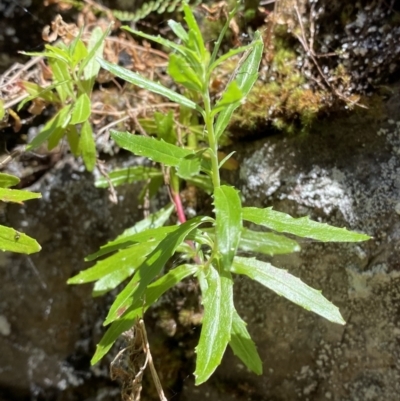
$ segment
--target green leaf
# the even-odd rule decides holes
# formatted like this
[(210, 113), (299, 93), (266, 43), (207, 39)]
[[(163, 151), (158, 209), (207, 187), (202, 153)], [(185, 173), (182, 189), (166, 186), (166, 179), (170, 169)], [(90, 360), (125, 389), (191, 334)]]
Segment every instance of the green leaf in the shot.
[(129, 229), (122, 234), (114, 240), (109, 242), (101, 247), (100, 250), (93, 254), (92, 254), (85, 258), (86, 261), (91, 261), (101, 256), (117, 250), (125, 248), (132, 245), (136, 243), (144, 242), (154, 240), (159, 241), (163, 240), (166, 236), (172, 232), (176, 231), (178, 226), (169, 226), (165, 227), (161, 227), (148, 229), (143, 232), (133, 233), (129, 234)]
[(222, 266), (225, 271), (229, 271), (231, 267), (232, 262), (237, 250), (239, 244), (242, 227), (242, 211), (240, 198), (237, 190), (229, 186), (222, 186), (214, 190), (214, 201), (216, 221), (216, 228), (215, 228), (218, 250), (221, 256)]
[(184, 18), (188, 26), (189, 31), (189, 36), (187, 46), (196, 52), (199, 56), (203, 64), (207, 63), (210, 57), (205, 47), (202, 34), (190, 7), (188, 4), (184, 4), (183, 9), (185, 17)]
[(193, 154), (193, 151), (185, 149), (179, 147), (154, 138), (135, 135), (125, 132), (112, 131), (111, 136), (118, 145), (134, 154), (147, 157), (152, 160), (163, 164), (169, 166), (175, 167), (179, 165), (182, 158), (189, 155)]
[(318, 291), (304, 283), (299, 279), (293, 276), (285, 270), (277, 268), (268, 263), (251, 258), (235, 257), (232, 267), (232, 272), (238, 274), (246, 275), (252, 279), (257, 281), (279, 295), (284, 297), (307, 310), (311, 311), (323, 317), (332, 322), (340, 324), (345, 324), (338, 308), (330, 302)]
[(234, 309), (233, 302), (233, 281), (229, 272), (223, 270), (219, 273), (211, 264), (206, 272), (200, 271), (198, 277), (202, 293), (202, 301), (204, 308), (204, 313), (201, 332), (199, 342), (196, 348), (197, 358), (196, 362), (195, 381), (196, 385), (203, 383), (210, 377), (220, 363), (227, 346), (231, 338), (232, 317)]
[(0, 188), (0, 199), (5, 202), (13, 202), (20, 203), (27, 200), (41, 198), (41, 194), (23, 190), (10, 189), (6, 188)]
[(91, 103), (90, 99), (86, 93), (83, 93), (78, 97), (76, 101), (72, 106), (72, 114), (70, 122), (71, 125), (79, 124), (84, 122), (88, 120), (90, 116), (91, 112)]
[(212, 111), (212, 115), (214, 116), (221, 111), (225, 109), (229, 106), (236, 103), (241, 101), (244, 97), (242, 92), (238, 86), (237, 82), (234, 79), (228, 86), (223, 94), (221, 99), (217, 102)]
[(160, 36), (161, 35), (156, 36), (147, 34), (141, 31), (138, 31), (133, 29), (128, 26), (122, 26), (121, 29), (125, 30), (131, 33), (139, 36), (159, 44), (166, 47), (166, 48), (174, 50), (184, 56), (187, 55), (189, 50), (184, 46), (176, 44), (175, 42), (168, 40)]
[(200, 172), (202, 161), (202, 151), (195, 154), (191, 154), (181, 159), (177, 168), (177, 173), (180, 177), (184, 179), (188, 179)]
[(145, 260), (148, 254), (151, 253), (160, 242), (155, 240), (150, 242), (140, 243), (132, 245), (128, 248), (120, 250), (116, 253), (98, 262), (92, 267), (82, 271), (78, 274), (67, 281), (68, 284), (82, 284), (95, 281), (111, 273), (118, 271), (130, 271), (133, 273), (137, 267), (141, 265)]
[(371, 238), (367, 235), (346, 230), (345, 228), (337, 228), (324, 223), (320, 223), (310, 220), (308, 216), (299, 218), (294, 218), (287, 214), (281, 212), (275, 211), (270, 208), (261, 209), (253, 207), (243, 208), (243, 219), (269, 228), (278, 232), (284, 232), (296, 235), (300, 237), (305, 237), (310, 238), (324, 242), (355, 242), (364, 241)]
[(200, 225), (206, 222), (214, 221), (208, 217), (198, 216), (178, 226), (176, 230), (172, 232), (160, 242), (154, 251), (149, 255), (147, 259), (138, 269), (133, 278), (120, 293), (112, 305), (106, 318), (103, 324), (107, 325), (120, 317), (134, 301), (142, 297), (147, 287), (151, 282), (160, 272), (170, 258), (175, 252), (176, 248), (184, 241), (188, 234)]
[(97, 58), (97, 60), (101, 66), (103, 68), (112, 73), (118, 77), (139, 87), (150, 91), (156, 93), (169, 99), (174, 102), (186, 107), (193, 109), (200, 110), (196, 103), (191, 100), (160, 84), (150, 80), (138, 74), (127, 69), (108, 62), (104, 60)]
[(246, 367), (258, 375), (262, 375), (262, 362), (257, 351), (256, 347), (249, 334), (246, 327), (246, 323), (241, 319), (236, 310), (234, 310), (233, 314), (231, 334), (231, 340), (229, 344), (233, 351), (236, 356), (239, 357)]
[(91, 361), (92, 366), (102, 359), (105, 354), (109, 351), (113, 344), (123, 332), (131, 328), (138, 317), (142, 316), (142, 312), (146, 310), (151, 305), (156, 302), (161, 295), (185, 278), (193, 274), (197, 271), (198, 267), (197, 265), (184, 264), (175, 268), (153, 283), (149, 285), (144, 294), (143, 300), (138, 299), (132, 303), (130, 307), (123, 316), (112, 324), (108, 329), (98, 345), (97, 344), (96, 352)]
[(67, 138), (72, 154), (76, 157), (80, 155), (79, 143), (80, 137), (79, 139), (79, 135), (75, 125), (70, 125), (67, 130)]
[(4, 102), (0, 97), (0, 121), (4, 118), (5, 114)]
[[(119, 169), (114, 170), (108, 174), (110, 180), (113, 186), (117, 186), (139, 181), (146, 180), (150, 178), (158, 177), (162, 177), (162, 173), (159, 169), (151, 167), (141, 166), (133, 166), (125, 168)], [(95, 186), (99, 188), (105, 188), (109, 186), (108, 180), (104, 177), (99, 177), (95, 182)]]
[(170, 76), (174, 79), (174, 81), (182, 85), (191, 91), (200, 92), (203, 90), (201, 82), (197, 73), (193, 69), (187, 60), (183, 57), (178, 54), (172, 53), (169, 57), (168, 69), (167, 71)]
[(0, 226), (0, 250), (5, 251), (10, 251), (18, 253), (31, 254), (40, 251), (41, 249), (40, 245), (32, 238), (23, 233), (21, 233), (10, 227)]
[[(52, 91), (58, 84), (51, 85), (45, 88), (44, 88), (37, 84), (33, 82), (25, 81), (20, 82), (24, 88), (30, 96), (28, 101), (34, 98), (40, 98), (50, 103), (58, 103), (59, 99)], [(20, 110), (22, 106), (19, 105), (18, 110)], [(27, 101), (25, 98), (24, 100), (25, 104)]]
[(96, 148), (93, 136), (91, 124), (86, 120), (82, 125), (79, 146), (83, 160), (87, 170), (90, 172), (94, 169), (96, 162)]
[(300, 251), (301, 248), (297, 242), (284, 236), (268, 232), (258, 232), (247, 229), (243, 229), (239, 246), (240, 249), (246, 252), (256, 252), (269, 255), (286, 254)]
[(177, 138), (174, 128), (174, 119), (173, 112), (169, 111), (167, 114), (158, 112), (155, 112), (153, 117), (156, 124), (156, 133), (158, 138), (172, 144), (176, 144)]
[(186, 43), (188, 40), (188, 35), (186, 31), (181, 24), (173, 20), (168, 20), (168, 25), (179, 39), (183, 42)]
[(67, 65), (64, 61), (53, 59), (49, 59), (49, 64), (53, 74), (53, 79), (55, 83), (59, 83), (57, 84), (56, 89), (59, 95), (61, 102), (64, 104), (68, 98), (73, 98), (73, 89), (71, 81), (71, 73)]
[(106, 36), (110, 33), (110, 27), (103, 33), (101, 27), (95, 27), (92, 32), (89, 40), (88, 47), (89, 53), (87, 57), (81, 64), (78, 72), (78, 76), (80, 76), (83, 70), (83, 73), (85, 80), (83, 84), (87, 94), (89, 94), (93, 87), (95, 79), (98, 75), (100, 68), (100, 66), (96, 59), (97, 57), (102, 58), (105, 41)]
[(8, 188), (8, 187), (17, 185), (20, 181), (20, 179), (19, 178), (12, 175), (7, 174), (3, 173), (0, 173), (0, 187), (3, 188)]
[[(59, 139), (62, 135), (66, 126), (68, 125), (70, 118), (70, 106), (65, 106), (52, 118), (46, 123), (40, 132), (32, 141), (25, 150), (30, 151), (37, 148), (41, 145), (53, 135), (55, 139)], [(55, 146), (55, 140), (53, 139), (52, 145)]]
[[(74, 68), (80, 62), (88, 56), (88, 52), (83, 42), (78, 37), (74, 39), (75, 44), (71, 55), (72, 61), (71, 67)], [(70, 46), (70, 49), (72, 49), (72, 42)]]
[[(263, 52), (263, 42), (260, 33), (257, 31), (255, 35), (255, 39), (252, 44), (253, 48), (250, 52), (245, 60), (238, 70), (236, 80), (238, 86), (242, 93), (244, 98), (247, 96), (258, 77), (258, 71)], [(219, 114), (218, 118), (215, 124), (215, 135), (218, 140), (229, 123), (234, 110), (241, 104), (238, 102), (229, 106)]]

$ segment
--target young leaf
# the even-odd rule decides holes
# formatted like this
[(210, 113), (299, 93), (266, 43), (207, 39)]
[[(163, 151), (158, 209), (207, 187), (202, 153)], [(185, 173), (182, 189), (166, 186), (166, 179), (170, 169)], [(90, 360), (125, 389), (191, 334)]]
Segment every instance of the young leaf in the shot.
[(240, 249), (246, 252), (256, 252), (269, 255), (286, 254), (300, 251), (301, 248), (297, 242), (284, 236), (268, 232), (258, 232), (243, 228), (239, 245)]
[(1, 200), (5, 202), (9, 202), (22, 203), (22, 202), (27, 200), (41, 198), (41, 194), (23, 190), (10, 189), (6, 188), (0, 188), (0, 200)]
[(198, 276), (200, 285), (202, 292), (202, 301), (204, 308), (204, 313), (201, 332), (199, 342), (196, 348), (197, 358), (196, 364), (195, 379), (196, 385), (203, 383), (210, 377), (220, 363), (227, 346), (231, 338), (232, 317), (234, 309), (233, 302), (233, 281), (230, 273), (224, 270), (218, 272), (211, 264), (206, 272), (200, 271)]
[(134, 301), (142, 297), (147, 287), (151, 282), (161, 271), (169, 259), (175, 252), (176, 248), (184, 241), (188, 234), (200, 225), (207, 222), (214, 222), (210, 217), (198, 216), (178, 226), (176, 230), (172, 232), (158, 244), (154, 251), (150, 254), (146, 260), (138, 269), (133, 278), (117, 297), (112, 305), (106, 318), (103, 324), (107, 325), (120, 317)]
[(183, 6), (183, 10), (186, 17), (184, 17), (189, 29), (189, 36), (187, 46), (196, 52), (199, 56), (202, 63), (205, 64), (207, 63), (210, 56), (206, 50), (203, 39), (203, 36), (198, 25), (191, 9), (189, 5), (185, 3)]
[(324, 242), (355, 242), (364, 241), (371, 238), (367, 235), (346, 230), (345, 228), (337, 228), (324, 223), (320, 223), (310, 220), (308, 216), (299, 218), (294, 218), (287, 214), (281, 212), (275, 211), (270, 208), (261, 209), (253, 207), (245, 207), (243, 210), (243, 219), (269, 228), (278, 232), (286, 232), (297, 236), (310, 238)]
[(241, 101), (244, 97), (242, 92), (238, 86), (237, 82), (234, 79), (228, 86), (223, 94), (221, 99), (217, 102), (212, 111), (212, 115), (214, 116), (218, 113), (226, 108), (231, 105)]
[(268, 263), (251, 258), (235, 257), (232, 267), (232, 272), (238, 274), (246, 275), (252, 279), (257, 281), (279, 295), (284, 297), (298, 305), (319, 315), (334, 323), (345, 324), (338, 308), (330, 302), (318, 291), (304, 283), (299, 279), (293, 276), (285, 270), (277, 268)]
[(86, 120), (82, 125), (79, 146), (86, 169), (90, 172), (94, 169), (96, 162), (96, 148), (93, 136), (91, 124)]
[[(75, 68), (77, 64), (87, 57), (88, 53), (86, 47), (82, 41), (78, 37), (74, 39), (75, 45), (73, 48), (71, 56), (72, 61), (71, 68)], [(71, 42), (70, 49), (72, 49), (72, 44)]]
[(167, 114), (158, 112), (154, 112), (155, 131), (158, 138), (163, 140), (171, 144), (175, 144), (177, 140), (177, 136), (174, 127), (174, 119), (173, 112), (169, 111)]
[(180, 177), (184, 179), (188, 179), (192, 177), (194, 175), (198, 174), (200, 171), (202, 160), (202, 152), (197, 152), (196, 154), (192, 154), (184, 157), (184, 158), (180, 160), (179, 164), (177, 167), (177, 173)]
[(153, 283), (149, 285), (144, 294), (143, 300), (139, 299), (135, 300), (123, 316), (111, 325), (97, 346), (96, 352), (91, 361), (92, 365), (96, 364), (110, 349), (119, 336), (124, 332), (131, 328), (138, 317), (142, 316), (142, 312), (155, 302), (164, 293), (185, 278), (193, 274), (197, 271), (198, 267), (197, 265), (184, 264), (175, 268)]
[[(26, 148), (27, 151), (33, 150), (41, 145), (52, 136), (59, 139), (63, 132), (65, 128), (68, 124), (70, 119), (70, 106), (65, 106), (52, 118), (46, 123), (40, 132), (32, 141)], [(54, 139), (52, 145), (55, 146), (54, 143), (56, 142)]]
[(174, 81), (182, 85), (186, 88), (192, 91), (198, 92), (202, 92), (203, 89), (202, 84), (197, 74), (186, 59), (178, 54), (172, 53), (169, 57), (169, 61), (167, 73), (174, 79)]
[(127, 69), (108, 62), (104, 60), (97, 58), (97, 60), (101, 66), (103, 68), (112, 73), (118, 77), (139, 87), (145, 89), (163, 96), (180, 105), (201, 111), (197, 104), (191, 100), (160, 84), (146, 78), (138, 74)]
[(222, 266), (225, 271), (229, 271), (239, 243), (242, 227), (242, 211), (240, 198), (237, 191), (232, 187), (226, 186), (222, 186), (214, 190), (214, 201), (216, 221), (216, 238), (222, 262)]
[(3, 188), (8, 188), (8, 187), (17, 185), (20, 181), (20, 179), (19, 178), (12, 175), (7, 174), (3, 173), (0, 173), (0, 187)]
[(258, 375), (262, 375), (262, 362), (257, 351), (256, 347), (249, 334), (246, 327), (246, 323), (241, 319), (236, 310), (234, 310), (233, 314), (231, 334), (231, 339), (229, 344), (233, 351), (236, 356), (239, 357), (246, 367)]
[[(142, 166), (132, 166), (126, 168), (114, 170), (108, 174), (110, 180), (113, 186), (117, 186), (134, 182), (145, 180), (156, 177), (162, 176), (162, 172), (157, 168)], [(108, 180), (103, 177), (99, 177), (95, 182), (95, 186), (98, 188), (107, 188), (109, 184)]]
[(31, 254), (40, 251), (41, 249), (40, 245), (32, 238), (23, 233), (21, 233), (10, 227), (0, 226), (0, 250), (5, 251), (10, 251), (18, 253)]
[[(250, 51), (242, 65), (238, 68), (236, 79), (238, 86), (242, 93), (244, 98), (247, 96), (254, 84), (258, 76), (258, 71), (263, 52), (263, 42), (261, 38), (261, 34), (257, 31), (255, 35), (255, 39), (253, 43), (253, 49)], [(228, 124), (234, 111), (240, 104), (240, 101), (229, 106), (220, 113), (215, 124), (215, 133), (217, 140), (221, 136)]]
[(173, 20), (168, 20), (168, 25), (179, 39), (183, 42), (186, 43), (188, 40), (188, 35), (186, 31), (181, 24)]
[(110, 33), (110, 27), (103, 33), (101, 28), (98, 26), (92, 30), (91, 36), (89, 40), (88, 47), (89, 53), (86, 59), (81, 64), (78, 72), (78, 76), (80, 76), (83, 70), (83, 74), (85, 81), (82, 83), (87, 94), (89, 94), (93, 87), (95, 79), (99, 73), (100, 67), (99, 63), (96, 61), (96, 57), (102, 58), (105, 41), (105, 37)]
[(70, 122), (71, 125), (79, 124), (84, 122), (88, 120), (91, 113), (91, 103), (90, 99), (86, 93), (84, 93), (79, 96), (77, 100), (72, 106), (72, 114)]
[(137, 155), (145, 156), (154, 161), (168, 166), (175, 167), (179, 165), (181, 161), (181, 159), (194, 153), (193, 151), (185, 149), (179, 147), (154, 138), (135, 135), (125, 132), (112, 131), (111, 136), (119, 146)]
[(66, 63), (64, 61), (53, 59), (49, 59), (49, 64), (53, 74), (53, 79), (55, 83), (59, 83), (57, 84), (56, 89), (59, 95), (61, 102), (65, 105), (66, 100), (73, 97), (73, 90), (71, 82), (71, 74)]

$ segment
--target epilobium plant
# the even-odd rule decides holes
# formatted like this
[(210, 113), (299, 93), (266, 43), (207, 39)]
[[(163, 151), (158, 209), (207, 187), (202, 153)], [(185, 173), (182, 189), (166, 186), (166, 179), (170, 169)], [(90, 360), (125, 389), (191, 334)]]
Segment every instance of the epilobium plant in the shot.
[[(199, 28), (189, 6), (185, 4), (184, 12), (188, 30), (175, 21), (169, 21), (169, 26), (179, 39), (181, 44), (126, 28), (131, 32), (171, 49), (168, 72), (175, 81), (186, 89), (187, 97), (126, 69), (99, 59), (100, 66), (122, 79), (166, 97), (184, 107), (199, 113), (204, 121), (204, 149), (194, 150), (180, 147), (157, 138), (134, 135), (128, 132), (113, 132), (112, 137), (119, 146), (137, 155), (144, 156), (171, 169), (171, 175), (187, 180), (198, 175), (209, 178), (212, 191), (215, 216), (197, 216), (178, 225), (164, 226), (174, 206), (168, 206), (140, 222), (87, 258), (92, 261), (101, 256), (109, 255), (68, 281), (71, 285), (96, 281), (95, 292), (101, 294), (114, 288), (129, 277), (129, 281), (116, 298), (104, 322), (109, 328), (98, 345), (92, 363), (98, 362), (109, 350), (118, 337), (133, 326), (135, 322), (163, 293), (188, 276), (195, 275), (200, 285), (204, 310), (200, 339), (196, 348), (197, 358), (195, 374), (196, 384), (204, 383), (218, 366), (228, 345), (247, 367), (259, 375), (262, 371), (262, 363), (244, 322), (235, 309), (233, 295), (234, 275), (246, 275), (293, 302), (338, 324), (345, 324), (339, 310), (319, 292), (285, 271), (253, 257), (236, 256), (240, 250), (270, 255), (299, 251), (298, 243), (282, 234), (286, 233), (321, 241), (365, 241), (369, 236), (311, 221), (307, 217), (296, 219), (270, 208), (242, 207), (239, 192), (233, 186), (221, 185), (220, 168), (227, 161), (218, 159), (218, 143), (234, 111), (246, 97), (256, 80), (264, 45), (258, 32), (250, 45), (232, 50), (218, 58), (218, 51), (229, 22), (228, 20), (211, 54), (206, 48)], [(212, 101), (209, 90), (212, 72), (230, 57), (243, 51), (244, 56), (234, 72), (222, 95), (216, 102)], [(181, 252), (187, 262), (164, 273), (165, 265), (176, 252)], [(244, 221), (260, 225), (276, 232), (258, 232), (243, 227)], [(228, 15), (232, 18), (236, 9)]]

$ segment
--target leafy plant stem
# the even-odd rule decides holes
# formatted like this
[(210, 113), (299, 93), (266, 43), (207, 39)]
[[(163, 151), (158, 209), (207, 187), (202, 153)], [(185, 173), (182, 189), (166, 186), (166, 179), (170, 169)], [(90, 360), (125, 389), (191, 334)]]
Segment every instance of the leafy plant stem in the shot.
[(208, 90), (203, 94), (204, 109), (205, 113), (205, 122), (207, 131), (208, 139), (210, 150), (211, 163), (212, 169), (212, 178), (214, 190), (220, 186), (219, 164), (218, 161), (218, 144), (214, 132), (214, 120), (211, 114), (211, 105), (210, 98)]

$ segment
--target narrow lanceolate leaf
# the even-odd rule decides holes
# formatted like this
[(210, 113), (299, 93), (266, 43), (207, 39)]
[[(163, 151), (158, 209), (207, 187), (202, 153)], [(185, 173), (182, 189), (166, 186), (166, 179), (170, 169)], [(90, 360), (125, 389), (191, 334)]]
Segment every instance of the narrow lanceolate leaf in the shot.
[(6, 188), (0, 188), (0, 200), (4, 201), (5, 202), (11, 202), (22, 203), (22, 202), (27, 200), (41, 198), (41, 194), (23, 190), (10, 189)]
[(104, 45), (105, 43), (105, 38), (108, 34), (110, 30), (110, 27), (103, 33), (101, 28), (98, 26), (92, 30), (91, 36), (89, 40), (88, 47), (89, 53), (87, 57), (80, 66), (80, 69), (77, 76), (80, 76), (80, 72), (83, 70), (85, 80), (83, 84), (86, 91), (89, 94), (93, 86), (95, 79), (99, 72), (100, 66), (96, 59), (96, 57), (102, 58)]
[(84, 261), (90, 261), (95, 259), (108, 253), (113, 252), (117, 250), (126, 248), (136, 243), (151, 241), (160, 241), (164, 239), (167, 235), (177, 230), (178, 226), (167, 226), (147, 230), (143, 232), (128, 234), (123, 234), (116, 239), (107, 243), (107, 244), (101, 247), (99, 251), (86, 257)]
[[(257, 30), (252, 50), (250, 50), (245, 60), (238, 70), (235, 78), (239, 88), (242, 93), (244, 98), (247, 96), (257, 79), (258, 75), (258, 71), (263, 52), (263, 42), (260, 34)], [(231, 104), (220, 113), (215, 124), (215, 134), (218, 139), (220, 137), (228, 125), (234, 110), (240, 105), (240, 101), (236, 103)]]
[(202, 92), (202, 84), (197, 73), (193, 69), (190, 64), (188, 60), (178, 54), (173, 53), (169, 55), (168, 73), (173, 79), (177, 83), (182, 84), (186, 88), (193, 91)]
[(216, 238), (219, 254), (220, 252), (223, 270), (229, 271), (234, 257), (236, 253), (239, 244), (242, 227), (242, 211), (240, 198), (237, 190), (232, 187), (226, 186), (225, 185), (215, 189), (214, 194), (214, 201), (216, 221)]
[[(113, 186), (117, 186), (134, 182), (146, 180), (150, 178), (158, 177), (162, 176), (161, 170), (156, 168), (143, 166), (132, 166), (126, 168), (114, 170), (108, 173), (108, 177), (111, 182)], [(95, 181), (95, 186), (99, 188), (106, 188), (109, 186), (109, 182), (105, 177), (101, 177)]]
[(337, 228), (324, 223), (320, 223), (310, 220), (308, 216), (300, 218), (294, 218), (287, 214), (281, 212), (275, 211), (270, 208), (261, 209), (253, 207), (243, 208), (243, 219), (269, 228), (279, 232), (284, 232), (296, 235), (300, 237), (305, 237), (310, 238), (324, 242), (355, 242), (364, 241), (371, 238), (367, 235), (346, 230), (345, 228)]
[(37, 148), (50, 138), (51, 136), (55, 136), (59, 137), (60, 133), (62, 134), (65, 128), (68, 124), (70, 119), (70, 105), (64, 107), (52, 118), (46, 123), (38, 135), (34, 138), (30, 144), (28, 144), (26, 150), (29, 151)]
[(0, 187), (3, 188), (8, 188), (8, 187), (17, 185), (20, 181), (18, 177), (14, 176), (4, 173), (0, 173)]
[(268, 232), (258, 232), (247, 229), (243, 229), (242, 232), (239, 247), (242, 250), (246, 252), (256, 252), (269, 255), (286, 254), (300, 251), (301, 248), (297, 242), (284, 236)]
[(233, 351), (236, 356), (240, 358), (247, 368), (259, 375), (263, 374), (262, 373), (262, 362), (258, 353), (256, 347), (247, 330), (245, 322), (241, 318), (238, 314), (236, 310), (234, 310), (232, 322), (231, 337), (229, 344)]
[(139, 87), (150, 91), (156, 93), (169, 99), (174, 102), (186, 107), (193, 109), (199, 109), (196, 103), (191, 100), (160, 84), (150, 80), (138, 74), (127, 69), (98, 58), (97, 59), (101, 67), (112, 73), (118, 77)]
[(211, 376), (220, 363), (227, 346), (231, 338), (232, 317), (234, 309), (233, 302), (233, 281), (230, 273), (223, 270), (220, 273), (211, 265), (206, 273), (201, 271), (198, 277), (202, 292), (202, 301), (204, 308), (204, 313), (200, 338), (196, 350), (197, 355), (195, 377), (196, 386), (203, 383)]
[(213, 222), (212, 218), (198, 216), (180, 225), (175, 231), (170, 233), (166, 238), (161, 241), (155, 249), (148, 257), (144, 263), (139, 267), (133, 278), (117, 297), (110, 309), (106, 319), (103, 325), (108, 325), (123, 315), (130, 305), (137, 299), (141, 299), (147, 287), (151, 282), (160, 272), (170, 258), (175, 252), (178, 246), (184, 241), (188, 234), (200, 225), (207, 222)]
[(79, 146), (86, 169), (90, 172), (94, 169), (96, 162), (96, 148), (91, 125), (89, 121), (85, 121), (82, 125)]
[(49, 59), (48, 61), (52, 72), (54, 81), (57, 83), (56, 89), (59, 95), (60, 99), (63, 104), (65, 103), (67, 99), (73, 97), (73, 89), (71, 81), (71, 74), (67, 65), (64, 61), (55, 59)]
[(137, 299), (132, 304), (123, 316), (111, 325), (97, 346), (95, 354), (91, 361), (92, 365), (96, 364), (110, 349), (114, 343), (122, 333), (130, 329), (137, 318), (142, 316), (142, 312), (146, 310), (151, 305), (164, 293), (185, 278), (195, 273), (199, 267), (196, 265), (185, 264), (175, 268), (153, 283), (149, 285), (144, 294), (143, 300)]
[(85, 93), (81, 95), (80, 95), (77, 100), (72, 106), (72, 112), (70, 123), (71, 124), (73, 125), (82, 123), (88, 120), (89, 117), (91, 112), (91, 103), (90, 99), (86, 93)]
[(123, 249), (112, 255), (98, 262), (92, 267), (82, 271), (77, 275), (69, 279), (67, 283), (70, 284), (81, 284), (95, 281), (109, 274), (119, 270), (129, 271), (133, 271), (144, 262), (148, 254), (152, 252), (158, 244), (159, 240), (150, 242), (135, 244), (125, 249)]
[(193, 151), (185, 149), (179, 147), (154, 138), (155, 137), (146, 137), (137, 135), (133, 135), (127, 132), (112, 131), (111, 136), (119, 146), (133, 153), (134, 154), (147, 157), (152, 160), (172, 167), (178, 166), (183, 158), (193, 154)]
[(32, 238), (23, 233), (19, 232), (13, 228), (2, 226), (0, 226), (0, 250), (5, 251), (10, 251), (18, 253), (31, 254), (40, 251), (41, 249), (40, 245)]
[(268, 263), (251, 258), (235, 257), (232, 267), (232, 272), (238, 274), (246, 275), (252, 279), (257, 281), (279, 295), (284, 297), (300, 306), (321, 316), (332, 322), (340, 324), (345, 324), (338, 308), (326, 299), (320, 292), (309, 286), (297, 278), (293, 276), (285, 270), (277, 268)]
[(178, 38), (182, 40), (182, 42), (186, 43), (188, 39), (188, 35), (186, 31), (181, 24), (173, 20), (168, 20), (168, 22), (167, 22), (169, 26)]

